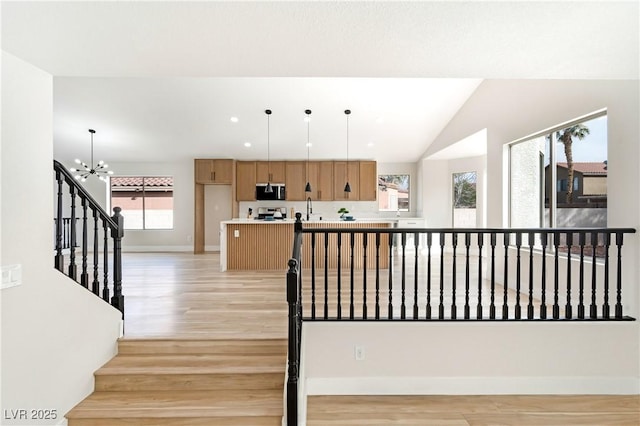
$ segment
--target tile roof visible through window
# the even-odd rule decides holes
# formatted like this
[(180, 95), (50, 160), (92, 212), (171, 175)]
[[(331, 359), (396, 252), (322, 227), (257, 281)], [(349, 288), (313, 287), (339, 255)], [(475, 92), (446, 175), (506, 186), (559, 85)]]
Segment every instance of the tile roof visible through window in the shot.
[(143, 185), (143, 178), (144, 180), (144, 186), (147, 187), (161, 188), (165, 188), (169, 189), (173, 187), (173, 178), (171, 177), (111, 177), (111, 184), (112, 188), (116, 188), (139, 187)]
[[(574, 162), (574, 170), (581, 173), (585, 175), (607, 175), (606, 163), (601, 162)], [(559, 167), (567, 168), (567, 163), (558, 162), (557, 165)]]

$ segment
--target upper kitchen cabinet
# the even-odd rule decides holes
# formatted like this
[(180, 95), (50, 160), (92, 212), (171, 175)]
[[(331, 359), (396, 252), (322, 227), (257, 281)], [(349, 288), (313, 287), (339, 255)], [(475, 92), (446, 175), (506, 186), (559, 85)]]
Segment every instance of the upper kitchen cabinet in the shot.
[(256, 201), (256, 161), (238, 161), (236, 164), (236, 201)]
[(334, 186), (334, 165), (332, 161), (312, 161), (308, 163), (309, 165), (309, 176), (308, 178), (312, 188), (311, 197), (313, 201), (332, 201), (334, 198), (333, 192)]
[[(334, 200), (347, 200), (358, 201), (359, 199), (360, 180), (359, 161), (334, 161), (333, 166)], [(348, 180), (352, 192), (345, 192), (344, 189)]]
[(256, 183), (285, 183), (286, 179), (285, 162), (283, 161), (273, 161), (269, 162), (261, 161), (257, 161), (256, 164)]
[(309, 194), (305, 193), (306, 179), (306, 163), (301, 161), (286, 161), (286, 171), (285, 188), (287, 201), (305, 201)]
[(359, 168), (359, 197), (360, 201), (376, 201), (377, 197), (377, 166), (375, 161), (360, 161)]
[(232, 184), (233, 178), (233, 160), (229, 159), (195, 159), (195, 182), (199, 184)]

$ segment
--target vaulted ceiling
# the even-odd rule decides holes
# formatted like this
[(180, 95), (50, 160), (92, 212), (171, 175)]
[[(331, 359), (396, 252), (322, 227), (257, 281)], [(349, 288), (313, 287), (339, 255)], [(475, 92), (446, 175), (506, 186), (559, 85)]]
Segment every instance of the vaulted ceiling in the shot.
[(303, 120), (305, 108), (313, 110), (309, 130), (312, 158), (346, 158), (346, 123), (344, 109), (352, 109), (349, 125), (349, 156), (387, 162), (416, 161), (485, 78), (638, 79), (639, 69), (638, 1), (470, 2), (104, 2), (2, 2), (2, 49), (54, 75), (54, 144), (56, 157), (64, 161), (89, 152), (89, 128), (96, 128), (95, 145), (96, 154), (111, 161), (165, 161), (198, 157), (223, 157), (248, 159), (267, 158), (266, 108), (273, 109), (270, 126), (271, 158), (306, 159), (307, 125)]

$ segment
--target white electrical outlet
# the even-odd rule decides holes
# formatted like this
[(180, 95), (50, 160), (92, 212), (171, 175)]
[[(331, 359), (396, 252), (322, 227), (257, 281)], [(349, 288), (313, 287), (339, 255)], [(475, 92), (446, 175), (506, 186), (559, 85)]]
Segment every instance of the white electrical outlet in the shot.
[(234, 237), (237, 238), (240, 236), (240, 233), (238, 229), (237, 229), (235, 230), (234, 231)]
[(2, 283), (0, 288), (4, 289), (7, 288), (19, 285), (21, 284), (21, 264), (17, 264), (13, 265), (1, 266), (2, 278)]
[(364, 360), (365, 358), (365, 353), (364, 346), (357, 345), (356, 344), (354, 353), (355, 357), (355, 360), (360, 361)]
[(192, 235), (187, 235), (187, 242), (191, 243), (192, 241)]

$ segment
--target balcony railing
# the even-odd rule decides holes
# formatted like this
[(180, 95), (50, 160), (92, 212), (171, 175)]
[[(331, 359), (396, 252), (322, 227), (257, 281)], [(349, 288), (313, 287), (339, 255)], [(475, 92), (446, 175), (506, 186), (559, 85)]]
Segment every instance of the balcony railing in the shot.
[(303, 321), (617, 321), (631, 321), (636, 319), (625, 315), (623, 265), (624, 236), (637, 232), (631, 228), (522, 229), (392, 228), (304, 228), (297, 214), (293, 251), (287, 276), (287, 295), (289, 306), (289, 334), (288, 425), (297, 425), (297, 390), (300, 338)]

